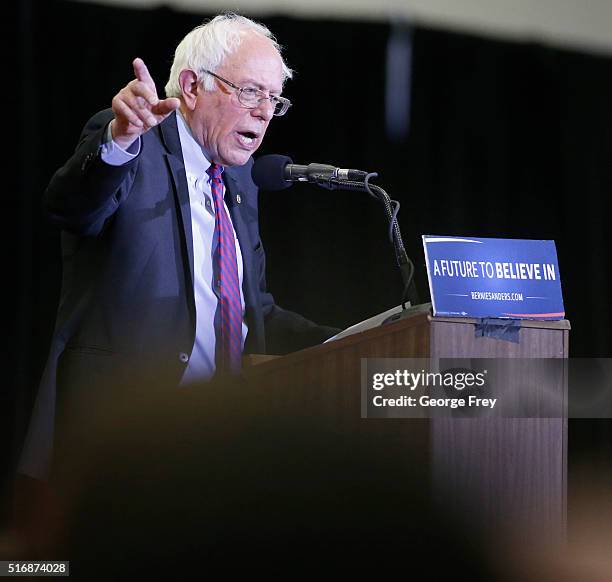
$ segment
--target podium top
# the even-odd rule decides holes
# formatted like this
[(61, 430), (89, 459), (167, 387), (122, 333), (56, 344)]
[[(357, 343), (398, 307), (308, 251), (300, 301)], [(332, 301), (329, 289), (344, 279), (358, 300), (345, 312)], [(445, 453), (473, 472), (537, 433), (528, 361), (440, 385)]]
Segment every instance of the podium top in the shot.
[[(430, 354), (433, 343), (430, 338), (436, 336), (438, 342), (445, 338), (444, 342), (461, 337), (458, 342), (463, 344), (469, 335), (472, 339), (475, 333), (467, 331), (467, 325), (479, 324), (481, 319), (473, 318), (432, 316), (430, 303), (414, 306), (402, 314), (396, 314), (386, 323), (341, 338), (280, 357), (248, 357), (244, 371), (247, 376), (286, 367), (299, 367), (318, 360), (317, 365), (321, 365), (322, 358), (336, 359), (334, 366), (343, 366), (339, 362), (349, 358), (357, 361), (364, 357), (426, 357)], [(570, 328), (570, 322), (566, 320), (553, 321), (547, 320), (512, 320), (521, 328), (537, 330), (555, 330), (566, 333)], [(565, 354), (567, 347), (556, 349), (551, 352)], [(526, 344), (520, 348), (529, 352), (532, 348)], [(493, 356), (498, 352), (492, 351), (489, 357)], [(510, 349), (504, 344), (504, 349)]]

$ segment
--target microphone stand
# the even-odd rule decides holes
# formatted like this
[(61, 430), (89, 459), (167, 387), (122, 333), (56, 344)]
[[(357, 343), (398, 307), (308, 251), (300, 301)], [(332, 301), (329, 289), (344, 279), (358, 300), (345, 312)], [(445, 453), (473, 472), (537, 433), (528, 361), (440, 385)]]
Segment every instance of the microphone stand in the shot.
[(389, 236), (395, 252), (396, 261), (401, 273), (403, 288), (401, 299), (402, 313), (393, 317), (394, 321), (408, 314), (406, 306), (409, 296), (415, 270), (413, 263), (407, 255), (397, 219), (397, 215), (400, 207), (399, 202), (392, 200), (382, 187), (369, 183), (370, 178), (376, 177), (377, 173), (369, 173), (363, 182), (343, 180), (334, 177), (322, 176), (316, 176), (314, 181), (319, 185), (330, 190), (342, 190), (366, 192), (383, 204), (386, 215), (389, 221)]

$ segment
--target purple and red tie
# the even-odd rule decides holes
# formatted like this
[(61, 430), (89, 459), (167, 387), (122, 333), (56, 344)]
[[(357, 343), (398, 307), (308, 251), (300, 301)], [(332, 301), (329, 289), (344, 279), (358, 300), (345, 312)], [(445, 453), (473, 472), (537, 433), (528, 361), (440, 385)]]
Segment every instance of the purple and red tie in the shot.
[(215, 291), (219, 301), (217, 313), (215, 317), (216, 349), (216, 361), (217, 371), (221, 373), (236, 373), (240, 371), (241, 365), (242, 343), (242, 311), (234, 229), (225, 208), (223, 200), (224, 188), (221, 176), (224, 167), (214, 163), (206, 170), (210, 177), (211, 189), (215, 211), (215, 227), (213, 245), (213, 270), (215, 282)]

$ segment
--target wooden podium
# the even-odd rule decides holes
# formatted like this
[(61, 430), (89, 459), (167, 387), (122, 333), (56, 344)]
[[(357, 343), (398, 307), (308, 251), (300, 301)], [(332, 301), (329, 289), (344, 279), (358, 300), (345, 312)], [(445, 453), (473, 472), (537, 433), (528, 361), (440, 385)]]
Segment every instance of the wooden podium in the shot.
[[(228, 565), (242, 565), (250, 572), (275, 568), (288, 577), (309, 567), (313, 575), (373, 572), (380, 576), (380, 567), (420, 579), (418, 572), (427, 572), (427, 579), (442, 579), (460, 572), (470, 580), (499, 579), (476, 571), (485, 563), (484, 548), (494, 542), (496, 558), (514, 555), (499, 549), (501, 543), (526, 533), (551, 541), (564, 540), (566, 525), (566, 485), (567, 423), (562, 414), (551, 418), (362, 418), (362, 358), (567, 358), (569, 323), (520, 321), (519, 344), (475, 335), (475, 320), (432, 318), (428, 306), (416, 306), (405, 319), (282, 357), (248, 357), (242, 377), (220, 377), (206, 384), (171, 390), (152, 381), (83, 390), (75, 409), (87, 413), (71, 415), (58, 446), (53, 489), (60, 496), (58, 532), (69, 526), (68, 546), (56, 548), (48, 555), (68, 556), (81, 571), (98, 572), (105, 581), (129, 562), (158, 568), (160, 562), (148, 559), (157, 548), (169, 567), (190, 560), (227, 573)], [(564, 377), (548, 388), (563, 396)], [(99, 555), (110, 557), (101, 566)]]
[[(566, 529), (567, 421), (561, 414), (555, 418), (483, 418), (379, 419), (361, 418), (361, 358), (568, 358), (569, 321), (520, 321), (519, 343), (485, 337), (475, 337), (475, 319), (432, 317), (428, 304), (414, 307), (412, 315), (402, 320), (282, 357), (251, 356), (245, 363), (246, 383), (278, 414), (286, 414), (296, 419), (314, 418), (346, 437), (365, 438), (381, 443), (381, 455), (385, 443), (405, 443), (406, 458), (396, 446), (385, 461), (400, 465), (408, 458), (415, 469), (414, 478), (422, 480), (422, 486), (428, 488), (435, 502), (484, 531), (537, 529), (552, 539), (564, 540)], [(552, 387), (564, 400), (566, 392), (566, 377)]]

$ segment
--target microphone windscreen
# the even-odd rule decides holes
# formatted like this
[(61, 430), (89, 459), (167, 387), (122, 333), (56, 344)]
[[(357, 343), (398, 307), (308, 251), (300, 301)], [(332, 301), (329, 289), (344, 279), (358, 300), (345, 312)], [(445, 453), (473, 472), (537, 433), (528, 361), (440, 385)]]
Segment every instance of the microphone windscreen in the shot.
[(284, 189), (289, 187), (294, 183), (285, 179), (284, 172), (286, 165), (294, 163), (291, 158), (281, 155), (271, 154), (259, 157), (254, 163), (252, 170), (252, 176), (253, 180), (258, 187), (263, 190), (275, 191)]

